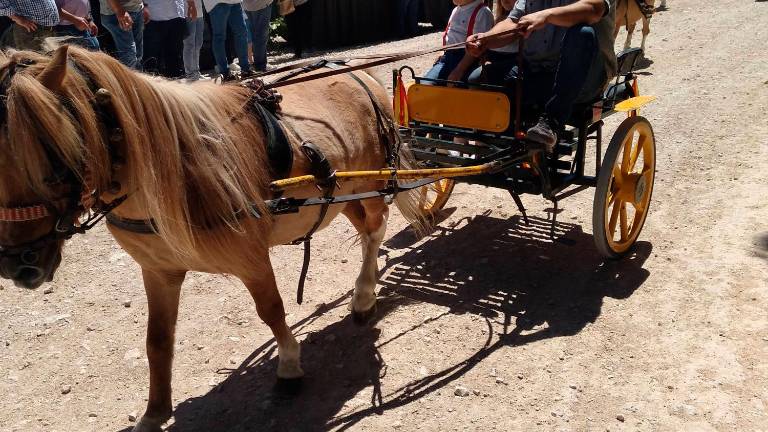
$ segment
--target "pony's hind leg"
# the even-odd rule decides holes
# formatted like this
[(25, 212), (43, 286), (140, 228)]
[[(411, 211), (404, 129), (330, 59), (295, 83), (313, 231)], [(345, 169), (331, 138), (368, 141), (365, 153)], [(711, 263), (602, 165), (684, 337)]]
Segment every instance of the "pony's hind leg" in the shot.
[(256, 277), (241, 278), (255, 301), (258, 315), (271, 329), (275, 338), (278, 348), (278, 360), (277, 377), (283, 379), (297, 379), (302, 377), (304, 373), (300, 365), (300, 346), (286, 322), (284, 306), (277, 287), (272, 267), (267, 254), (263, 263), (266, 268), (259, 268), (260, 272)]
[(150, 385), (149, 396), (146, 411), (134, 428), (132, 432), (151, 432), (160, 431), (162, 426), (172, 415), (171, 383), (175, 328), (178, 312), (180, 288), (187, 272), (160, 272), (142, 269), (145, 289), (148, 301), (148, 323), (146, 345), (150, 371)]
[(378, 278), (378, 267), (377, 262), (379, 249), (384, 238), (386, 230), (388, 215), (388, 208), (383, 199), (372, 199), (359, 202), (350, 203), (345, 208), (344, 213), (355, 227), (360, 235), (363, 257), (363, 262), (359, 275), (356, 280), (354, 292), (350, 307), (354, 321), (359, 324), (365, 324), (375, 314), (376, 298), (375, 289)]
[(633, 34), (636, 26), (635, 22), (630, 23), (628, 22), (626, 27), (627, 33), (626, 42), (625, 40), (624, 50), (629, 49), (631, 45)]

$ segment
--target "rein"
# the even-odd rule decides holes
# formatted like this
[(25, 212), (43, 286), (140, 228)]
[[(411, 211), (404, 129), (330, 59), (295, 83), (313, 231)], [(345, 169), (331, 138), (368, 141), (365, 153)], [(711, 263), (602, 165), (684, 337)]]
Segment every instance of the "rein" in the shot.
[[(325, 60), (326, 63), (346, 63), (352, 60), (373, 60), (352, 66), (347, 66), (306, 76), (293, 77), (293, 76), (279, 78), (265, 85), (266, 89), (272, 89), (315, 80), (346, 73), (397, 62), (438, 52), (465, 48), (467, 42), (459, 42), (454, 44), (420, 50), (386, 54), (377, 54)], [(291, 65), (285, 66), (255, 75), (254, 78), (260, 78), (281, 73), (305, 69), (311, 68), (318, 61), (310, 60)], [(513, 29), (483, 37), (481, 40), (487, 41), (494, 40), (513, 34), (520, 35), (520, 29)]]

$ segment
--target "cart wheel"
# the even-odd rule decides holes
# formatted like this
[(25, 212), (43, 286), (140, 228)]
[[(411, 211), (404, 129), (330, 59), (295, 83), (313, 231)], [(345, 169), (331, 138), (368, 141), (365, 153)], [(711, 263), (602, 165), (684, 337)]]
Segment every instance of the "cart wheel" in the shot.
[(599, 252), (607, 258), (616, 259), (624, 255), (636, 241), (642, 229), (647, 216), (653, 189), (655, 174), (656, 150), (653, 129), (648, 120), (639, 116), (632, 116), (622, 122), (613, 136), (608, 147), (599, 173), (595, 195), (593, 211), (593, 227), (594, 239)]
[(424, 218), (432, 219), (445, 207), (455, 186), (455, 181), (450, 179), (442, 179), (425, 186), (419, 189), (419, 210)]

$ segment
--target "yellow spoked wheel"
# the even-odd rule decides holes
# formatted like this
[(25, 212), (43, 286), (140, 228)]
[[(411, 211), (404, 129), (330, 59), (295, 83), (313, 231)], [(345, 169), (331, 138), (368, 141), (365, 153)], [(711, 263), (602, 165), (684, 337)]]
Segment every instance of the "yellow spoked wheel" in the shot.
[(647, 119), (639, 116), (632, 116), (623, 121), (612, 138), (606, 152), (598, 177), (593, 210), (593, 229), (595, 242), (600, 253), (609, 258), (616, 259), (625, 254), (636, 241), (642, 229), (647, 216), (652, 194), (655, 176), (656, 150), (653, 129)]
[(419, 189), (419, 210), (425, 218), (434, 218), (440, 210), (444, 208), (448, 201), (455, 185), (455, 181), (450, 179), (442, 179), (425, 186)]

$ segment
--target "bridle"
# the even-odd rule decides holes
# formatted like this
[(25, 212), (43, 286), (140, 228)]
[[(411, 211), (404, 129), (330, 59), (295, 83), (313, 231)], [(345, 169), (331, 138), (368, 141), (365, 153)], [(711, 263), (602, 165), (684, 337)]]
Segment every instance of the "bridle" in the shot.
[[(53, 217), (55, 221), (51, 230), (45, 235), (24, 243), (11, 246), (0, 245), (0, 258), (18, 257), (26, 265), (37, 265), (40, 256), (39, 251), (51, 244), (70, 239), (77, 234), (82, 234), (93, 228), (103, 218), (127, 199), (127, 195), (123, 195), (108, 203), (99, 199), (100, 192), (89, 187), (89, 174), (84, 166), (85, 178), (82, 182), (72, 169), (64, 163), (47, 140), (41, 140), (45, 153), (54, 173), (48, 184), (67, 191), (61, 197), (50, 200), (43, 200), (39, 204), (15, 207), (0, 207), (0, 223), (22, 223), (42, 220)], [(0, 82), (0, 124), (7, 123), (7, 93), (13, 77), (19, 70), (31, 66), (35, 62), (28, 60), (12, 62), (5, 76)], [(96, 98), (92, 105), (98, 117), (108, 126), (115, 121), (114, 116), (106, 111)], [(82, 76), (96, 96), (96, 87), (92, 79), (79, 68), (70, 58), (68, 62), (69, 69)], [(75, 119), (73, 104), (67, 96), (59, 95), (60, 102), (69, 113)], [(86, 219), (80, 220), (83, 214), (87, 214)], [(112, 150), (110, 145), (110, 158)]]

